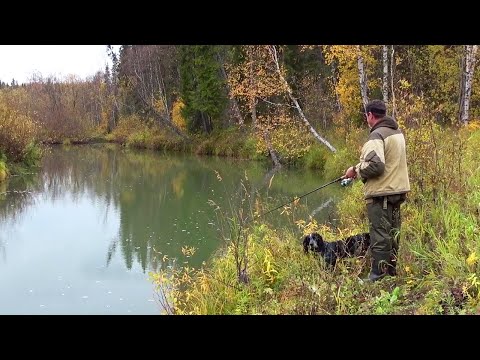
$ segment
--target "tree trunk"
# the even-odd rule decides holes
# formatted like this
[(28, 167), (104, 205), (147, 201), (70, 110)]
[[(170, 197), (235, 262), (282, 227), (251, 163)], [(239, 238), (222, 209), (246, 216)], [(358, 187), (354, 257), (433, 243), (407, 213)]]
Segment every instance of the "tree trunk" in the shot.
[(336, 70), (335, 64), (333, 62), (332, 65), (332, 78), (334, 87), (336, 103), (336, 109), (339, 113), (342, 109), (337, 89)]
[(152, 114), (158, 119), (159, 123), (163, 124), (167, 127), (166, 128), (172, 131), (181, 137), (182, 139), (187, 140), (190, 138), (186, 135), (180, 130), (171, 122), (166, 119), (157, 112), (149, 103), (142, 100), (146, 106), (148, 111)]
[(111, 115), (108, 122), (108, 128), (107, 132), (110, 133), (111, 133), (116, 126), (117, 121), (119, 112), (119, 107), (116, 94), (114, 92), (113, 97), (113, 104), (112, 108)]
[(267, 130), (262, 129), (264, 139), (267, 146), (268, 150), (273, 162), (275, 167), (279, 167), (282, 165), (281, 164), (270, 140), (269, 134)]
[[(156, 78), (158, 87), (156, 89), (153, 77), (153, 73), (151, 59), (147, 59), (149, 60), (148, 64), (150, 68), (150, 79), (146, 79), (145, 73), (141, 71), (142, 69), (140, 61), (140, 54), (138, 48), (134, 48), (135, 55), (133, 59), (133, 72), (138, 80), (139, 88), (137, 93), (146, 110), (154, 115), (160, 123), (166, 126), (170, 130), (179, 135), (182, 139), (187, 140), (188, 138), (182, 131), (175, 126), (171, 120), (169, 112), (165, 85), (162, 74), (158, 75), (161, 69), (157, 69), (157, 78)], [(164, 107), (163, 111), (159, 112), (154, 106), (154, 94), (156, 91), (159, 95)]]
[(387, 45), (383, 45), (382, 47), (383, 61), (383, 82), (382, 87), (383, 101), (388, 104), (388, 49)]
[(276, 49), (274, 45), (269, 47), (271, 54), (276, 66), (276, 70), (281, 80), (284, 85), (290, 99), (294, 104), (300, 116), (305, 124), (309, 130), (314, 136), (316, 139), (328, 147), (331, 151), (335, 153), (336, 149), (324, 138), (318, 134), (316, 130), (314, 129), (305, 116), (297, 100), (293, 95), (292, 90), (288, 83), (281, 73), (277, 55)]
[(390, 69), (391, 88), (392, 106), (392, 117), (395, 117), (396, 111), (395, 97), (394, 86), (394, 76), (395, 64), (394, 51), (394, 47), (392, 44), (391, 49)]
[(463, 93), (462, 110), (460, 121), (465, 125), (468, 123), (469, 113), (470, 100), (475, 64), (476, 54), (478, 46), (476, 45), (467, 45), (465, 50), (465, 84)]
[(200, 112), (200, 116), (202, 120), (202, 122), (204, 129), (205, 133), (208, 134), (212, 131), (213, 128), (211, 118), (209, 115), (203, 112)]
[[(256, 115), (256, 106), (258, 101), (255, 95), (254, 97), (250, 99), (250, 109), (252, 117), (252, 128), (256, 128), (257, 124)], [(253, 69), (253, 59), (249, 53), (249, 59), (250, 63), (249, 70), (249, 75), (250, 88), (254, 90), (254, 84), (255, 84), (254, 80)], [(252, 93), (256, 93), (255, 91)]]
[(368, 95), (367, 80), (365, 69), (364, 62), (361, 52), (360, 46), (358, 44), (357, 47), (357, 60), (359, 72), (359, 77), (360, 87), (363, 105), (366, 112), (366, 106), (369, 101), (368, 99)]
[(242, 115), (241, 114), (237, 99), (235, 97), (231, 97), (230, 100), (232, 107), (233, 113), (235, 117), (237, 120), (238, 125), (242, 125), (244, 124), (244, 120)]
[(252, 126), (254, 129), (257, 125), (256, 107), (258, 100), (255, 96), (251, 101), (251, 112), (252, 122)]

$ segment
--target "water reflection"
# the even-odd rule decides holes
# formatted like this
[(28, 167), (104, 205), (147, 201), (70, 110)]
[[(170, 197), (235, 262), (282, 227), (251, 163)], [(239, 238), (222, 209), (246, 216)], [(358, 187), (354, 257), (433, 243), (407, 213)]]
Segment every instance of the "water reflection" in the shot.
[[(242, 180), (250, 192), (259, 191), (272, 207), (317, 187), (323, 183), (314, 173), (284, 170), (274, 175), (268, 174), (261, 164), (215, 158), (199, 158), (191, 156), (174, 156), (145, 151), (135, 151), (110, 145), (51, 148), (37, 174), (15, 177), (0, 185), (0, 285), (10, 296), (0, 298), (0, 313), (156, 313), (157, 309), (152, 302), (152, 284), (148, 281), (147, 272), (176, 262), (198, 267), (221, 245), (216, 216), (208, 201), (213, 200), (223, 208), (228, 217), (228, 209), (241, 206)], [(311, 195), (305, 199), (305, 217), (311, 212), (320, 222), (331, 214), (334, 200), (339, 195), (340, 189), (333, 187)], [(288, 225), (277, 212), (266, 217), (264, 221), (277, 221), (278, 226)], [(194, 256), (186, 258), (182, 252), (183, 247), (196, 248)], [(116, 293), (120, 294), (113, 302), (112, 295)]]

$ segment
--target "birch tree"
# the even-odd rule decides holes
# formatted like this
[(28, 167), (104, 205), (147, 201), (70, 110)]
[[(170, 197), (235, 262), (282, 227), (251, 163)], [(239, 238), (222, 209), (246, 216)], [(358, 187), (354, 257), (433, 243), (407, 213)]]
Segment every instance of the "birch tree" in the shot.
[(463, 70), (462, 75), (462, 82), (460, 104), (460, 122), (465, 125), (468, 123), (469, 114), (470, 100), (472, 88), (473, 77), (475, 68), (476, 54), (478, 45), (465, 45), (465, 57)]
[(393, 44), (391, 47), (390, 60), (390, 75), (391, 95), (392, 103), (391, 112), (393, 117), (395, 117), (396, 109), (395, 97), (394, 84), (394, 78), (395, 60), (396, 62), (394, 55), (395, 52)]
[(388, 49), (387, 45), (383, 45), (382, 48), (383, 71), (382, 94), (383, 96), (383, 101), (388, 104)]
[(116, 125), (118, 120), (119, 114), (118, 89), (118, 85), (119, 70), (120, 60), (117, 54), (113, 49), (112, 45), (107, 45), (107, 54), (110, 58), (112, 62), (111, 76), (111, 80), (108, 87), (108, 93), (111, 98), (113, 106), (112, 107), (111, 115), (108, 120), (107, 125), (107, 132), (110, 133)]
[(170, 114), (172, 109), (172, 105), (169, 96), (173, 91), (167, 86), (173, 82), (172, 75), (175, 66), (176, 50), (174, 46), (168, 45), (137, 45), (131, 47), (129, 55), (129, 74), (131, 83), (134, 87), (135, 94), (140, 101), (147, 113), (152, 114), (158, 122), (184, 139), (188, 138), (172, 121)]
[(344, 127), (350, 127), (350, 122), (346, 118), (359, 117), (359, 112), (364, 106), (359, 87), (358, 54), (358, 46), (354, 45), (323, 45), (323, 51), (327, 65), (329, 65), (335, 70), (332, 70), (332, 83), (335, 94), (338, 99), (338, 105), (337, 110), (345, 114), (345, 120)]
[(362, 100), (365, 111), (366, 111), (366, 106), (369, 101), (368, 96), (367, 76), (366, 73), (365, 69), (365, 65), (361, 50), (359, 45), (357, 45), (357, 61), (359, 73), (360, 90), (361, 92)]
[(293, 103), (302, 120), (305, 124), (309, 130), (317, 140), (325, 145), (331, 151), (335, 153), (336, 149), (324, 138), (318, 134), (318, 133), (313, 127), (305, 116), (297, 100), (293, 95), (292, 90), (290, 86), (282, 73), (279, 62), (277, 52), (275, 45), (268, 46), (275, 65), (275, 69), (290, 99)]
[(250, 113), (252, 121), (252, 128), (259, 132), (267, 148), (275, 167), (280, 166), (280, 162), (270, 138), (270, 132), (273, 128), (272, 124), (268, 121), (266, 117), (262, 117), (262, 121), (258, 121), (257, 110), (257, 105), (259, 100), (271, 105), (270, 98), (281, 96), (284, 92), (283, 86), (270, 65), (272, 61), (270, 55), (265, 46), (257, 45), (248, 45), (241, 48), (243, 55), (243, 61), (228, 66), (228, 80), (231, 96), (243, 99), (247, 105), (247, 111)]

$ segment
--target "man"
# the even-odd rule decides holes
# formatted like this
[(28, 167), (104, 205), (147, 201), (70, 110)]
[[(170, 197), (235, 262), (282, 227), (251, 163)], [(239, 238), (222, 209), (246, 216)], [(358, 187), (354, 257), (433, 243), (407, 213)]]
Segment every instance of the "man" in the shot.
[(386, 107), (384, 102), (380, 100), (372, 100), (366, 106), (366, 119), (371, 132), (361, 151), (360, 162), (356, 165), (348, 168), (343, 178), (355, 178), (359, 175), (364, 184), (364, 190), (370, 227), (372, 263), (368, 280), (375, 281), (380, 279), (387, 275), (396, 276), (396, 267), (400, 226), (401, 226), (400, 205), (406, 200), (406, 194), (410, 189), (406, 157), (406, 148), (404, 136), (399, 129), (397, 122), (391, 117), (386, 115)]

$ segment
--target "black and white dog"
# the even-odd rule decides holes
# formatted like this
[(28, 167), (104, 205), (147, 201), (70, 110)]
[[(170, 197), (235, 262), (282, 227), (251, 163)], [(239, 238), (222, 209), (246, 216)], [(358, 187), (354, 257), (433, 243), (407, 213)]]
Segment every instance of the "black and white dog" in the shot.
[(303, 241), (304, 252), (307, 253), (310, 251), (321, 254), (325, 260), (325, 262), (331, 266), (335, 265), (338, 258), (342, 258), (354, 256), (360, 256), (365, 255), (370, 245), (370, 237), (369, 233), (363, 233), (351, 236), (344, 239), (330, 242), (324, 241), (322, 236), (316, 232), (306, 235)]

